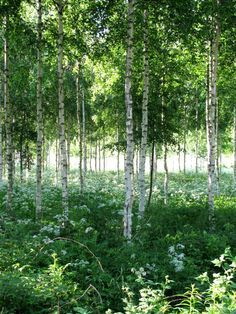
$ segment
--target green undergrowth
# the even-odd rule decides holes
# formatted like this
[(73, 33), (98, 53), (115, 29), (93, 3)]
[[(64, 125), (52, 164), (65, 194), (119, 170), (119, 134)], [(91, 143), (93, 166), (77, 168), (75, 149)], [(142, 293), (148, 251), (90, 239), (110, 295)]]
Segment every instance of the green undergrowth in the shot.
[(30, 177), (26, 183), (15, 183), (14, 194), (14, 207), (12, 213), (5, 210), (6, 198), (6, 185), (1, 185), (0, 193), (0, 313), (150, 313), (233, 313), (236, 308), (235, 300), (236, 210), (236, 198), (231, 177), (224, 174), (221, 178), (221, 195), (216, 198), (216, 224), (214, 232), (209, 232), (207, 213), (206, 178), (204, 174), (195, 175), (171, 174), (168, 206), (163, 205), (162, 175), (158, 175), (155, 182), (152, 202), (143, 219), (139, 219), (137, 212), (137, 194), (133, 214), (133, 240), (131, 244), (124, 243), (123, 234), (123, 180), (114, 173), (98, 174), (88, 174), (85, 191), (81, 196), (76, 172), (71, 172), (69, 192), (70, 215), (68, 225), (64, 226), (61, 204), (61, 194), (60, 187), (56, 185), (52, 175), (48, 171), (43, 187), (43, 216), (41, 222), (35, 221), (35, 207), (34, 203), (35, 187), (34, 181)]

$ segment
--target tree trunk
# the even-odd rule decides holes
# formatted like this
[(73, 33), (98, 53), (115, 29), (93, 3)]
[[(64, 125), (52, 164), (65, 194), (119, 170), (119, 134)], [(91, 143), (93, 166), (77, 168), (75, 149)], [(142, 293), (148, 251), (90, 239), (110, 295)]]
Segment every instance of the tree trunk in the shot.
[(178, 162), (179, 174), (181, 171), (181, 146), (179, 141), (178, 146)]
[(168, 150), (166, 140), (164, 143), (164, 169), (165, 173), (164, 180), (164, 204), (167, 205), (168, 201), (168, 192), (169, 180), (168, 169), (167, 158)]
[(132, 64), (133, 62), (133, 41), (134, 19), (134, 4), (135, 0), (128, 0), (128, 23), (127, 40), (126, 63), (125, 88), (126, 119), (126, 138), (127, 144), (126, 148), (125, 171), (125, 194), (124, 217), (124, 237), (129, 241), (131, 240), (132, 230), (132, 217), (133, 195), (133, 157), (134, 153), (133, 132), (133, 103), (131, 91)]
[(90, 171), (92, 171), (93, 170), (92, 165), (92, 161), (93, 153), (92, 148), (92, 144), (90, 141), (90, 146), (89, 159)]
[(58, 139), (56, 139), (56, 146), (55, 150), (56, 148), (55, 157), (55, 164), (56, 170), (55, 168), (56, 172), (56, 184), (58, 184), (58, 179), (59, 175), (58, 177), (59, 170), (58, 163), (59, 165), (58, 159), (59, 161), (59, 156), (58, 151), (59, 153), (58, 144)]
[(87, 151), (86, 134), (86, 121), (85, 104), (85, 100), (84, 89), (84, 85), (82, 88), (82, 133), (83, 151), (83, 174), (84, 180), (85, 182), (85, 178), (87, 171)]
[(186, 135), (187, 131), (187, 108), (185, 104), (184, 106), (184, 136), (183, 151), (183, 171), (185, 175), (186, 173), (186, 137), (187, 133)]
[(103, 169), (104, 173), (106, 170), (106, 157), (105, 142), (105, 136), (104, 134), (103, 141)]
[(216, 101), (216, 106), (215, 111), (216, 109), (215, 116), (215, 130), (216, 148), (216, 158), (215, 169), (216, 187), (216, 195), (218, 195), (218, 197), (220, 193), (219, 170), (219, 146), (220, 142), (219, 135), (219, 110), (218, 105), (219, 107), (218, 101)]
[[(147, 143), (148, 123), (148, 107), (149, 85), (149, 71), (148, 48), (148, 15), (147, 10), (144, 10), (144, 30), (143, 28), (144, 36), (144, 71), (143, 75), (144, 87), (143, 91), (142, 112), (142, 126), (141, 124), (142, 133), (140, 153), (139, 168), (139, 174), (138, 178), (139, 184), (139, 191), (140, 195), (139, 202), (139, 215), (142, 217), (144, 213), (146, 200), (145, 174), (146, 152)], [(153, 173), (153, 168), (154, 156), (152, 156), (152, 163), (151, 161), (152, 166), (151, 173)], [(154, 147), (153, 150), (154, 152)]]
[(81, 63), (77, 62), (77, 66), (76, 85), (76, 99), (77, 113), (78, 133), (79, 153), (79, 175), (80, 187), (80, 191), (82, 194), (84, 190), (84, 186), (83, 167), (82, 165), (83, 161), (83, 140), (82, 135), (81, 116), (81, 111), (80, 92), (80, 64)]
[(98, 145), (98, 158), (99, 172), (101, 172), (101, 145), (100, 140), (99, 138)]
[(70, 127), (69, 125), (67, 132), (67, 155), (68, 171), (68, 176), (70, 172), (70, 149), (71, 145), (70, 132)]
[(63, 12), (64, 6), (61, 0), (57, 2), (58, 14), (58, 88), (59, 110), (59, 137), (61, 157), (61, 172), (62, 194), (62, 203), (64, 215), (65, 220), (68, 220), (68, 186), (67, 161), (66, 145), (65, 136), (65, 127), (64, 104), (64, 91), (63, 68)]
[(152, 148), (151, 154), (150, 167), (150, 179), (149, 190), (149, 194), (148, 198), (147, 207), (149, 207), (151, 202), (151, 200), (153, 189), (153, 183), (154, 167), (155, 146), (155, 142), (153, 139)]
[(42, 148), (43, 126), (43, 121), (42, 98), (42, 7), (41, 0), (37, 0), (37, 16), (38, 14), (37, 33), (38, 39), (37, 46), (37, 153), (36, 176), (36, 220), (42, 215)]
[(7, 40), (8, 34), (8, 17), (5, 17), (4, 20), (5, 31), (4, 38), (4, 104), (6, 115), (5, 121), (6, 137), (6, 147), (7, 175), (8, 180), (7, 197), (7, 208), (12, 211), (13, 184), (13, 165), (12, 154), (13, 156), (12, 150), (13, 152), (12, 145), (12, 117), (9, 99), (9, 55), (8, 38)]
[(196, 126), (195, 141), (195, 172), (198, 173), (199, 167), (198, 163), (199, 147), (199, 104), (198, 97), (196, 94), (196, 101), (195, 106), (196, 104), (195, 111), (195, 120)]
[(220, 35), (219, 24), (216, 18), (214, 32), (210, 47), (209, 78), (209, 94), (207, 102), (207, 144), (208, 158), (208, 192), (209, 220), (210, 228), (214, 230), (214, 222), (215, 218), (214, 207), (214, 197), (216, 193), (216, 178), (215, 171), (216, 149), (216, 140), (215, 119), (217, 95), (216, 82), (217, 84), (217, 75), (218, 53), (219, 39)]
[(95, 143), (94, 153), (94, 157), (95, 169), (96, 174), (97, 172), (98, 167), (97, 164), (97, 149), (98, 151), (97, 146), (97, 139)]

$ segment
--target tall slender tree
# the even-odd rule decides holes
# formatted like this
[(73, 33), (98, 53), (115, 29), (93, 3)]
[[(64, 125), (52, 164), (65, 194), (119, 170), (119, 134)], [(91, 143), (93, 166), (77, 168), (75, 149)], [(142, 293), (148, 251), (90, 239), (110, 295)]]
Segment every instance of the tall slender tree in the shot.
[(8, 31), (9, 18), (8, 18), (7, 14), (4, 19), (4, 98), (5, 118), (6, 140), (6, 150), (7, 172), (8, 185), (7, 194), (7, 207), (10, 211), (12, 208), (13, 186), (13, 162), (12, 157), (13, 159), (12, 138), (12, 112), (9, 99), (9, 58)]
[(42, 96), (42, 0), (37, 0), (37, 14), (38, 18), (37, 27), (37, 37), (38, 35), (37, 42), (37, 159), (36, 178), (37, 176), (36, 183), (36, 217), (39, 218), (42, 212), (42, 150), (43, 128), (43, 119)]
[(127, 41), (126, 62), (125, 88), (125, 94), (126, 116), (126, 142), (127, 140), (126, 148), (125, 171), (125, 194), (124, 217), (124, 237), (129, 241), (131, 240), (132, 232), (132, 217), (133, 195), (133, 163), (134, 151), (133, 128), (133, 101), (131, 91), (132, 66), (133, 62), (133, 48), (134, 26), (134, 10), (135, 0), (128, 0), (128, 12), (127, 16), (128, 22)]
[(62, 195), (62, 202), (65, 219), (66, 221), (68, 218), (68, 180), (67, 157), (66, 149), (65, 132), (65, 125), (64, 102), (64, 89), (63, 66), (63, 34), (64, 36), (63, 27), (63, 14), (66, 2), (62, 0), (58, 0), (53, 2), (56, 4), (58, 16), (58, 90), (59, 112), (59, 141), (60, 145), (61, 167), (61, 173)]
[(81, 101), (80, 90), (81, 92), (80, 85), (80, 63), (81, 62), (77, 61), (76, 70), (76, 95), (77, 113), (78, 133), (79, 153), (79, 174), (80, 188), (80, 192), (83, 193), (84, 187), (84, 180), (82, 163), (83, 161), (83, 142), (82, 133), (81, 114)]
[[(207, 97), (207, 140), (208, 162), (208, 197), (209, 215), (209, 219), (210, 227), (214, 229), (214, 197), (216, 193), (216, 175), (215, 171), (216, 149), (216, 132), (215, 127), (216, 123), (215, 121), (216, 117), (217, 95), (217, 78), (218, 56), (220, 34), (219, 21), (218, 15), (216, 12), (212, 17), (212, 34), (210, 43), (209, 68), (209, 94)], [(219, 5), (219, 0), (214, 0), (215, 7), (217, 12)]]
[(139, 168), (139, 172), (138, 176), (139, 180), (139, 190), (140, 194), (139, 205), (139, 212), (140, 216), (143, 216), (145, 207), (146, 200), (145, 175), (146, 150), (147, 145), (148, 125), (148, 107), (149, 85), (149, 71), (148, 48), (148, 13), (146, 9), (144, 11), (144, 71), (143, 76), (144, 86), (143, 90), (142, 113), (142, 123), (141, 127), (142, 131), (141, 148), (140, 151)]

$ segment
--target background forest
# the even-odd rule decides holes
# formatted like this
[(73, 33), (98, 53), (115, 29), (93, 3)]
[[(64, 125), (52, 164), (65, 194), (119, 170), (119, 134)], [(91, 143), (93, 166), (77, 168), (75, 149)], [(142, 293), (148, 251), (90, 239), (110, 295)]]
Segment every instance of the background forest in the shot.
[(0, 249), (0, 313), (122, 313), (126, 314), (157, 313), (236, 313), (235, 275), (236, 267), (236, 96), (235, 88), (236, 70), (236, 0), (35, 0), (0, 0), (0, 60)]

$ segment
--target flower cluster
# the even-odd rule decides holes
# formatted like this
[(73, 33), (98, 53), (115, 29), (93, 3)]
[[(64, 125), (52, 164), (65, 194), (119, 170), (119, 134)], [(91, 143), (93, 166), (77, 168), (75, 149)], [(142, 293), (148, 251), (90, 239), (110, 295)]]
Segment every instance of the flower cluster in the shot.
[(184, 265), (185, 255), (182, 251), (184, 249), (184, 245), (180, 244), (178, 244), (176, 245), (170, 246), (168, 249), (168, 255), (170, 258), (170, 264), (174, 266), (176, 272), (179, 272), (183, 270), (184, 269)]
[(56, 225), (52, 224), (49, 224), (40, 229), (40, 233), (47, 233), (52, 234), (56, 236), (59, 236), (60, 234), (60, 227)]

